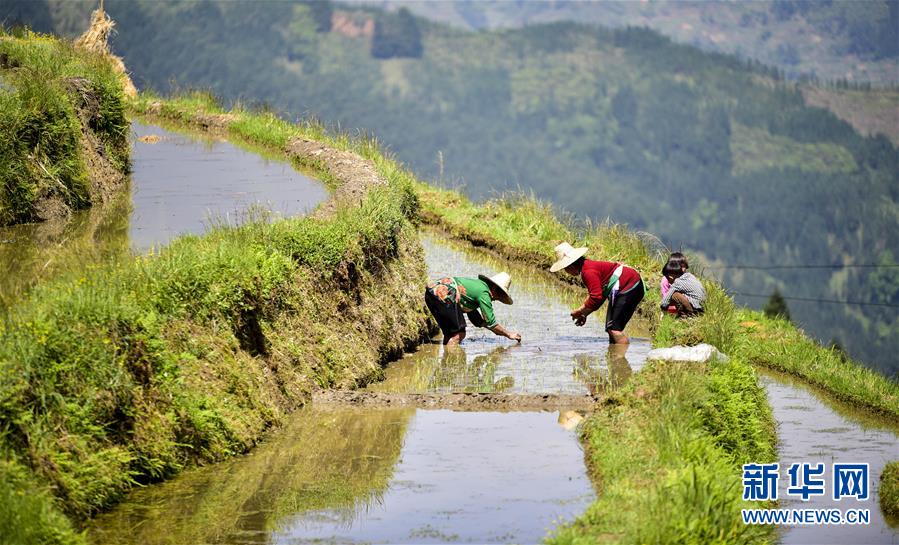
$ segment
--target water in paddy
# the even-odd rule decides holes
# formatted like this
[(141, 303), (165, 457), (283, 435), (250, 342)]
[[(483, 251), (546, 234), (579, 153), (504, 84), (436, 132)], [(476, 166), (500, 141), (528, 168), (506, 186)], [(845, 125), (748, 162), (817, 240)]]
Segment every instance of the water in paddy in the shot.
[[(168, 482), (137, 491), (112, 512), (97, 518), (89, 533), (96, 544), (127, 543), (537, 543), (559, 524), (582, 513), (594, 497), (576, 434), (570, 427), (569, 412), (456, 412), (443, 410), (311, 407), (300, 412), (265, 444), (241, 459), (188, 472)], [(498, 320), (523, 333), (522, 345), (473, 328), (459, 350), (445, 352), (441, 346), (433, 343), (387, 367), (387, 380), (370, 388), (396, 392), (437, 391), (585, 392), (625, 378), (641, 367), (649, 342), (637, 338), (629, 351), (609, 359), (608, 346), (598, 324), (576, 329), (567, 314), (581, 299), (581, 291), (560, 289), (545, 277), (474, 251), (426, 238), (426, 257), (432, 276), (445, 274), (472, 275), (506, 270), (512, 274), (514, 306), (497, 305)]]
[(535, 273), (532, 268), (519, 266), (467, 246), (447, 243), (432, 236), (423, 237), (430, 277), (492, 275), (500, 271), (510, 272), (512, 279), (510, 292), (515, 304), (508, 306), (495, 301), (494, 308), (498, 322), (522, 335), (522, 344), (494, 335), (488, 330), (468, 325), (466, 338), (456, 350), (445, 350), (438, 344), (427, 344), (387, 368), (386, 380), (370, 385), (369, 390), (389, 392), (441, 392), (462, 391), (518, 393), (564, 393), (569, 394), (598, 393), (611, 383), (620, 384), (641, 368), (651, 347), (646, 326), (635, 319), (626, 328), (632, 342), (627, 348), (610, 347), (603, 329), (605, 307), (590, 317), (584, 327), (574, 326), (568, 313), (583, 302), (586, 292), (584, 288), (563, 288), (547, 274)]
[(90, 532), (91, 541), (98, 544), (307, 543), (532, 543), (540, 541), (561, 518), (568, 518), (583, 511), (593, 496), (574, 433), (559, 426), (553, 413), (462, 413), (407, 409), (342, 409), (320, 410), (313, 408), (298, 412), (288, 426), (246, 457), (186, 473), (169, 482), (135, 492), (112, 512), (96, 518)]
[[(840, 526), (797, 526), (786, 528), (782, 535), (782, 543), (823, 545), (832, 544), (899, 544), (899, 521), (886, 521), (879, 508), (877, 490), (881, 471), (886, 463), (899, 458), (899, 423), (876, 418), (832, 400), (789, 377), (766, 372), (761, 375), (778, 424), (780, 471), (779, 489), (781, 508), (804, 509), (809, 508), (870, 509), (870, 525)], [(832, 500), (830, 470), (833, 462), (869, 464), (871, 499), (867, 501), (857, 501), (853, 499)], [(786, 494), (790, 481), (786, 471), (792, 463), (825, 463), (826, 496), (813, 496), (807, 503)]]
[(295, 171), (289, 163), (282, 160), (270, 160), (223, 141), (199, 140), (195, 137), (169, 131), (159, 127), (133, 123), (132, 130), (134, 135), (132, 184), (134, 203), (129, 233), (133, 247), (140, 249), (167, 242), (178, 235), (186, 233), (201, 234), (210, 221), (236, 221), (250, 206), (261, 205), (266, 209), (287, 217), (306, 213), (327, 197), (327, 191), (320, 183)]
[(320, 183), (295, 171), (288, 162), (266, 159), (228, 143), (170, 131), (160, 127), (134, 123), (132, 139), (132, 174), (129, 192), (124, 190), (107, 204), (75, 213), (68, 219), (0, 228), (0, 306), (7, 306), (21, 296), (31, 285), (64, 271), (85, 269), (88, 264), (106, 261), (133, 251), (142, 252), (155, 245), (165, 244), (178, 234), (201, 234), (210, 221), (233, 223), (241, 218), (249, 207), (261, 207), (285, 216), (305, 213), (327, 197), (327, 191)]

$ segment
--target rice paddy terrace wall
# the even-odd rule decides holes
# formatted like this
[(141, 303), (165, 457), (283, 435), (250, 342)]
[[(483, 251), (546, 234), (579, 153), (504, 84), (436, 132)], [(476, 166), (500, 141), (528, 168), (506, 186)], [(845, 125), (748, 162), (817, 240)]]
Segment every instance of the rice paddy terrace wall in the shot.
[(129, 165), (128, 124), (125, 114), (125, 99), (122, 76), (108, 57), (56, 38), (27, 32), (12, 35), (0, 30), (0, 225), (52, 219), (66, 216), (71, 211), (106, 202), (125, 184)]

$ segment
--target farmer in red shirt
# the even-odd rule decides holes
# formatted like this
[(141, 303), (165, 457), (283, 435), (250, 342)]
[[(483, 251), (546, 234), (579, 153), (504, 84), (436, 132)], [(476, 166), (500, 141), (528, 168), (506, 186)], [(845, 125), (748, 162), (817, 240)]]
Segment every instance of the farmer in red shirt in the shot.
[(645, 293), (644, 284), (638, 272), (634, 269), (619, 263), (589, 260), (584, 257), (588, 248), (575, 248), (564, 242), (555, 247), (558, 260), (550, 268), (550, 272), (557, 272), (564, 269), (568, 273), (575, 276), (580, 275), (587, 287), (589, 294), (582, 307), (570, 312), (576, 326), (584, 326), (587, 316), (597, 310), (608, 299), (609, 303), (606, 316), (605, 329), (609, 336), (609, 344), (626, 344), (630, 341), (623, 331)]

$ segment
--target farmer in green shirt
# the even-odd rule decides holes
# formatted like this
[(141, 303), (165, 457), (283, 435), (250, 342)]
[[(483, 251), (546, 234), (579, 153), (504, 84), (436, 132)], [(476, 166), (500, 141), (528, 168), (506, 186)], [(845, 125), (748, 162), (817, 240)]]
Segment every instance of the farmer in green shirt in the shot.
[(457, 277), (445, 277), (429, 283), (425, 293), (425, 302), (443, 332), (443, 345), (457, 344), (465, 338), (466, 323), (463, 314), (467, 314), (473, 325), (490, 329), (493, 333), (520, 342), (522, 337), (519, 333), (510, 331), (497, 322), (493, 310), (493, 301), (498, 300), (509, 305), (514, 304), (508, 293), (511, 279), (509, 274), (502, 272), (492, 277), (481, 275), (477, 278)]

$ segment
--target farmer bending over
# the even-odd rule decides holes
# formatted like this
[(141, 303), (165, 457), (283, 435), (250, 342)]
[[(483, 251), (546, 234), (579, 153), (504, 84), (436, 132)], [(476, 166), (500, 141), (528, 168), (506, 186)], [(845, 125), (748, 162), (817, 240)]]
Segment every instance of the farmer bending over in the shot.
[(510, 306), (514, 302), (507, 292), (511, 282), (510, 274), (502, 272), (492, 277), (481, 275), (477, 278), (457, 277), (446, 277), (429, 283), (425, 292), (425, 301), (429, 310), (436, 320), (443, 334), (443, 345), (459, 344), (465, 337), (466, 322), (463, 314), (466, 314), (473, 325), (490, 329), (495, 334), (520, 342), (522, 337), (519, 333), (510, 331), (496, 322), (493, 310), (493, 301), (498, 300)]
[(678, 318), (691, 316), (702, 313), (706, 295), (704, 288), (698, 278), (691, 273), (685, 271), (679, 264), (670, 261), (662, 268), (662, 274), (670, 284), (670, 289), (662, 296), (661, 307), (664, 311), (671, 305), (675, 306)]
[(626, 344), (630, 341), (623, 331), (645, 294), (645, 288), (640, 274), (634, 269), (618, 263), (585, 259), (587, 248), (574, 248), (565, 241), (555, 248), (558, 260), (551, 266), (550, 271), (557, 272), (564, 269), (568, 273), (574, 276), (580, 276), (588, 288), (588, 296), (582, 306), (570, 314), (576, 326), (583, 326), (586, 322), (587, 316), (599, 309), (605, 301), (609, 301), (606, 316), (605, 329), (609, 336), (609, 344)]

